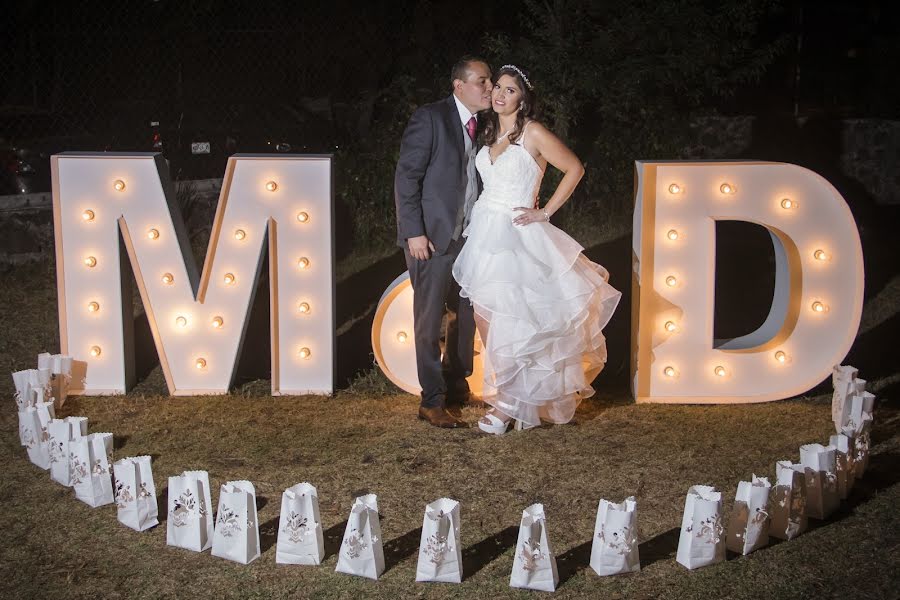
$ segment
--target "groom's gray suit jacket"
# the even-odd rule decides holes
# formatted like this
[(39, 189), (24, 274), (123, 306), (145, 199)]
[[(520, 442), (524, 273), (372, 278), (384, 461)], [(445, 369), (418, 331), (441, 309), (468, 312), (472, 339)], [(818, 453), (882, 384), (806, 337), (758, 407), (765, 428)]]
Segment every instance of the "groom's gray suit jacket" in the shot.
[(444, 100), (422, 106), (413, 114), (403, 135), (400, 154), (395, 173), (395, 199), (398, 228), (398, 245), (406, 248), (408, 238), (426, 235), (434, 245), (438, 254), (446, 252), (454, 233), (458, 212), (465, 204), (467, 178), (464, 134), (455, 101), (452, 95)]

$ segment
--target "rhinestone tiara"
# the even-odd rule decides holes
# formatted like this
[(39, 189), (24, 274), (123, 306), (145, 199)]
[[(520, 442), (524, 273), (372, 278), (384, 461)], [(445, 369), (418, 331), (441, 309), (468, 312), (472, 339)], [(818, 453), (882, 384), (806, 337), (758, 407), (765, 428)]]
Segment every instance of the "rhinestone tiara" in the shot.
[(533, 90), (533, 86), (528, 78), (525, 74), (520, 68), (515, 65), (511, 64), (506, 64), (501, 67), (500, 70), (506, 69), (510, 69), (515, 71), (523, 80), (529, 90)]

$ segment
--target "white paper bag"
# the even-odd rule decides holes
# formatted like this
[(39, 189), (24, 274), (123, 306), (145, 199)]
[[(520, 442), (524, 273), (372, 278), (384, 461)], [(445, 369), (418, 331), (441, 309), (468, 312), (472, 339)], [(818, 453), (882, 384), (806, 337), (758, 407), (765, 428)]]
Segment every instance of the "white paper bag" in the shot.
[(724, 527), (722, 523), (722, 506), (721, 493), (709, 486), (695, 485), (690, 488), (687, 494), (676, 558), (677, 562), (691, 570), (723, 561), (725, 556), (725, 544)]
[(851, 396), (856, 392), (857, 388), (855, 383), (857, 379), (858, 370), (851, 366), (847, 365), (833, 366), (832, 379), (833, 386), (832, 409), (832, 418), (837, 432), (840, 432), (842, 428), (846, 425), (850, 407), (849, 402)]
[(112, 473), (111, 456), (113, 448), (113, 434), (106, 432), (90, 434), (86, 436), (73, 439), (70, 443), (70, 480), (74, 488), (76, 498), (93, 507), (111, 504), (115, 501), (112, 482)]
[(862, 477), (868, 465), (870, 452), (870, 435), (868, 431), (865, 431), (855, 436), (854, 441), (855, 451), (853, 465), (854, 476), (858, 479)]
[(87, 417), (67, 417), (63, 419), (52, 419), (48, 427), (49, 441), (50, 478), (67, 487), (72, 485), (70, 480), (71, 470), (70, 460), (71, 454), (70, 445), (71, 441), (87, 435), (88, 421)]
[(458, 583), (462, 582), (462, 556), (460, 540), (460, 505), (456, 500), (441, 498), (427, 505), (425, 509), (416, 573), (416, 582), (432, 581), (437, 582)]
[(30, 461), (37, 466), (45, 470), (50, 469), (50, 456), (49, 427), (50, 423), (55, 416), (53, 402), (39, 402), (34, 405), (26, 408), (19, 412), (19, 423), (20, 439), (27, 452)]
[(839, 505), (839, 497), (837, 487), (836, 458), (835, 453), (836, 449), (832, 446), (823, 446), (819, 444), (809, 444), (800, 447), (801, 462), (805, 469), (807, 501), (807, 516), (816, 519), (824, 519), (831, 515)]
[(221, 486), (212, 545), (212, 555), (243, 564), (248, 564), (260, 556), (259, 525), (257, 515), (255, 489), (251, 481), (229, 481)]
[(794, 464), (789, 461), (777, 461), (776, 466), (776, 483), (769, 509), (771, 523), (769, 532), (771, 536), (781, 539), (790, 540), (795, 538), (807, 529), (806, 503), (806, 488), (805, 469), (801, 463)]
[(117, 508), (117, 519), (123, 524), (137, 531), (144, 531), (158, 525), (158, 509), (155, 484), (153, 479), (150, 456), (126, 457), (114, 463), (115, 491), (115, 497)]
[(640, 571), (640, 563), (637, 536), (636, 501), (631, 495), (620, 504), (612, 503), (604, 499), (599, 502), (595, 524), (590, 562), (591, 568), (599, 575), (603, 576)]
[(510, 587), (554, 592), (559, 581), (555, 554), (552, 551), (546, 526), (546, 520), (543, 505), (537, 502), (525, 509), (521, 520), (514, 561), (510, 581)]
[(837, 484), (838, 494), (840, 499), (847, 499), (855, 481), (853, 470), (853, 457), (855, 441), (853, 438), (843, 434), (830, 435), (830, 443), (835, 449)]
[(207, 471), (184, 471), (182, 475), (169, 477), (168, 488), (167, 545), (179, 547), (199, 552), (205, 551), (211, 547), (213, 535), (213, 515), (208, 475)]
[(15, 391), (14, 397), (19, 410), (22, 411), (26, 408), (34, 405), (35, 400), (35, 396), (32, 390), (32, 380), (31, 375), (33, 370), (22, 370), (11, 373), (14, 381)]
[(769, 523), (768, 504), (771, 485), (767, 478), (759, 478), (753, 474), (752, 481), (741, 481), (738, 486), (729, 524), (726, 542), (727, 549), (740, 554), (746, 555), (768, 544), (769, 530)]
[(48, 353), (43, 353), (38, 355), (38, 370), (47, 369), (51, 375), (49, 386), (49, 391), (50, 397), (54, 399), (56, 407), (61, 407), (66, 401), (69, 384), (71, 380), (71, 375), (73, 360), (72, 356), (58, 354), (52, 355)]
[(276, 563), (283, 564), (319, 565), (324, 557), (324, 538), (320, 518), (317, 491), (311, 484), (304, 482), (283, 491), (276, 549)]
[(369, 494), (355, 499), (349, 516), (337, 562), (336, 571), (369, 578), (376, 579), (384, 572), (384, 561), (383, 548), (376, 494)]
[(850, 429), (857, 435), (870, 431), (873, 422), (873, 418), (875, 395), (869, 392), (862, 391), (851, 396), (849, 403), (849, 412), (846, 423), (846, 427)]

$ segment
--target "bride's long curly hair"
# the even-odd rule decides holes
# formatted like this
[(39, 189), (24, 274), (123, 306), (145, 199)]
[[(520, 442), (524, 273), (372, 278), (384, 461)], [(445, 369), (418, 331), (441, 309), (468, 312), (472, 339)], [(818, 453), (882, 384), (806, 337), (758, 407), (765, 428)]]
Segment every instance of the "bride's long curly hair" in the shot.
[[(515, 69), (506, 66), (498, 70), (494, 75), (495, 84), (503, 74), (512, 77), (521, 91), (521, 108), (517, 111), (515, 127), (508, 135), (510, 143), (515, 143), (521, 135), (524, 127), (528, 121), (537, 120), (538, 114), (536, 93), (526, 83), (521, 74)], [(497, 138), (500, 134), (499, 127), (499, 116), (490, 108), (482, 113), (486, 123), (483, 133), (483, 144), (490, 146), (497, 142)], [(522, 69), (527, 78), (528, 72)]]

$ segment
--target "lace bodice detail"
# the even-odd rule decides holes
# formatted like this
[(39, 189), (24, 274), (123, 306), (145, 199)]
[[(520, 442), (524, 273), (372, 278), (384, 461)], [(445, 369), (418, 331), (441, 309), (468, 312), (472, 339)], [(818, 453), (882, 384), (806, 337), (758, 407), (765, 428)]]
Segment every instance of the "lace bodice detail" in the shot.
[(531, 207), (538, 192), (543, 175), (543, 171), (528, 151), (522, 144), (524, 140), (524, 131), (517, 143), (511, 144), (491, 163), (489, 147), (485, 146), (478, 152), (475, 163), (483, 182), (483, 191), (478, 200), (500, 203), (508, 207)]

